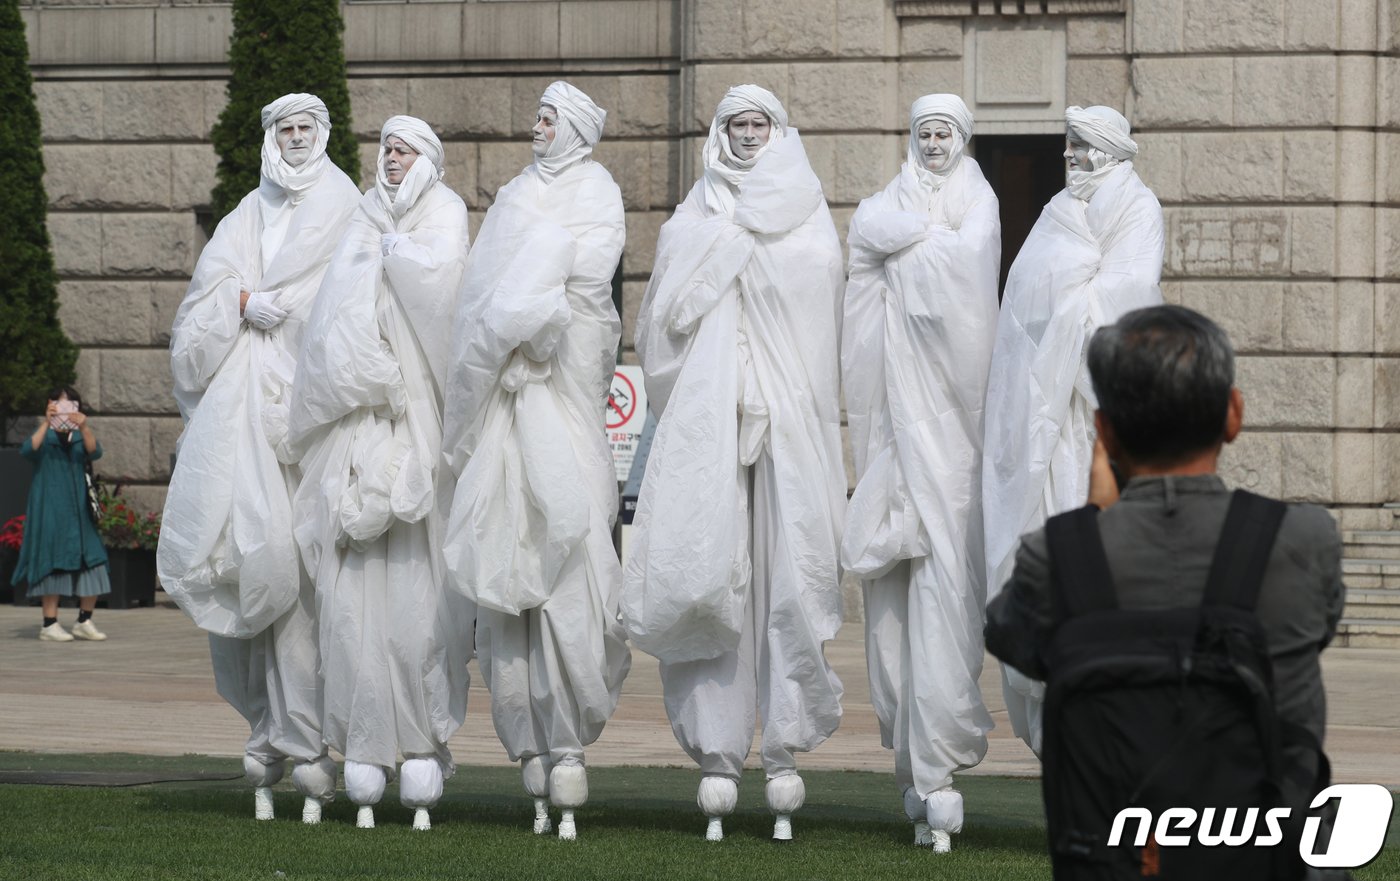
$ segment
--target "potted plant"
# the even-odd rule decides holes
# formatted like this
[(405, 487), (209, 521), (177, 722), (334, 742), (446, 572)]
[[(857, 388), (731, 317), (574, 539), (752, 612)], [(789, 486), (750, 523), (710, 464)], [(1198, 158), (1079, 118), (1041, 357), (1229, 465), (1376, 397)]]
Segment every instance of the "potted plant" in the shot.
[(17, 596), (22, 597), (27, 589), (24, 585), (12, 587), (11, 578), (17, 565), (19, 552), (23, 539), (25, 517), (22, 515), (9, 518), (0, 529), (0, 602), (11, 602)]
[(160, 514), (153, 512), (142, 514), (130, 507), (122, 497), (120, 484), (110, 488), (100, 481), (96, 484), (103, 513), (97, 524), (97, 530), (107, 550), (112, 591), (107, 600), (108, 608), (121, 609), (137, 606), (153, 606), (156, 581), (156, 550), (159, 539), (161, 520)]

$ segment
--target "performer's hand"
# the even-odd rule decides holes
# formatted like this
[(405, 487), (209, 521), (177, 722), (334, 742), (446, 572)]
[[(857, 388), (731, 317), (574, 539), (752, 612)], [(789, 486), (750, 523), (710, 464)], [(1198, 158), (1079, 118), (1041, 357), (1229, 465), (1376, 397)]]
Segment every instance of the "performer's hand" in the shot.
[(240, 293), (240, 306), (239, 311), (240, 317), (244, 316), (247, 303), (251, 293), (243, 289)]
[(280, 290), (251, 292), (244, 310), (244, 317), (250, 324), (264, 331), (269, 330), (282, 322), (287, 316), (287, 312), (276, 305), (276, 300), (280, 294)]
[(384, 258), (391, 255), (401, 236), (395, 233), (384, 233), (381, 237), (381, 253)]
[(1111, 466), (1107, 451), (1101, 439), (1096, 439), (1090, 472), (1088, 504), (1093, 504), (1101, 509), (1105, 509), (1118, 501), (1119, 493), (1117, 482)]

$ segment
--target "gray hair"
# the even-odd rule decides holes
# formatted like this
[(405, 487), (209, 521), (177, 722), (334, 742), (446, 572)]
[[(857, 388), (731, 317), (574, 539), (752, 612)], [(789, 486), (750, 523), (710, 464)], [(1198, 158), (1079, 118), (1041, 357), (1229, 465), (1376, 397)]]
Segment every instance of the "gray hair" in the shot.
[(1231, 389), (1234, 383), (1234, 353), (1228, 337), (1220, 327), (1200, 313), (1181, 306), (1165, 305), (1129, 311), (1114, 324), (1102, 327), (1095, 333), (1088, 348), (1088, 367), (1100, 408), (1125, 452), (1139, 463), (1168, 465), (1222, 443)]

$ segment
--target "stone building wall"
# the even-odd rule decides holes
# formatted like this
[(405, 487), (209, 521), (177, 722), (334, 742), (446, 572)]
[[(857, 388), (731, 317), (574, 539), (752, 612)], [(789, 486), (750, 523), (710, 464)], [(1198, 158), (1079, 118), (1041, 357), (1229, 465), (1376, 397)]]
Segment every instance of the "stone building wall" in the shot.
[[(1400, 0), (979, 0), (450, 0), (344, 4), (352, 111), (368, 182), (380, 122), (396, 112), (421, 116), (437, 127), (447, 146), (448, 183), (463, 195), (478, 222), (498, 188), (530, 160), (526, 139), (538, 94), (551, 79), (568, 77), (610, 110), (605, 139), (596, 154), (621, 185), (628, 212), (623, 311), (629, 341), (659, 227), (698, 173), (698, 150), (719, 97), (730, 84), (755, 81), (779, 94), (800, 129), (842, 232), (859, 200), (884, 186), (902, 159), (909, 103), (927, 91), (958, 91), (974, 107), (983, 134), (1057, 134), (1067, 104), (1104, 103), (1125, 111), (1142, 146), (1138, 170), (1163, 201), (1168, 223), (1164, 294), (1221, 320), (1238, 345), (1249, 429), (1226, 457), (1227, 477), (1260, 491), (1330, 504), (1354, 528), (1390, 526), (1380, 503), (1400, 499), (1400, 21)], [(83, 348), (79, 385), (95, 406), (108, 455), (101, 472), (132, 479), (147, 504), (158, 505), (178, 430), (164, 349), (171, 319), (204, 238), (197, 218), (215, 179), (209, 131), (222, 105), (230, 8), (216, 3), (112, 2), (88, 7), (61, 0), (36, 0), (25, 9), (45, 139), (46, 174), (65, 328)]]

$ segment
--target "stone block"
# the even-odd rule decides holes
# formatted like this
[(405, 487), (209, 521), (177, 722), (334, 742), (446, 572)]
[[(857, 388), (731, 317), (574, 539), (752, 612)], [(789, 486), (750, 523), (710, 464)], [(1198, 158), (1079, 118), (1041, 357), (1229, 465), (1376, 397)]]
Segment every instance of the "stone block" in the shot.
[(676, 141), (652, 141), (650, 145), (652, 200), (655, 208), (668, 210), (679, 204), (684, 194), (681, 188), (680, 169), (681, 148)]
[(150, 420), (151, 444), (151, 458), (149, 472), (151, 478), (158, 480), (168, 480), (171, 475), (171, 462), (184, 427), (183, 420), (177, 417), (155, 417)]
[(493, 201), (499, 188), (519, 174), (532, 160), (532, 155), (527, 145), (513, 143), (493, 142), (484, 142), (478, 145), (479, 155), (477, 186), (478, 191), (477, 202), (485, 207)]
[(477, 180), (478, 164), (478, 144), (470, 142), (444, 141), (444, 182), (448, 187), (461, 196), (471, 210), (479, 209), (476, 201), (479, 196)]
[(226, 63), (232, 34), (232, 6), (174, 6), (156, 8), (155, 13), (155, 61), (161, 64), (214, 64), (221, 65)]
[(171, 147), (163, 144), (143, 145), (108, 144), (104, 145), (52, 144), (44, 148), (45, 171), (44, 183), (51, 207), (64, 209), (87, 208), (102, 210), (144, 208), (166, 208), (171, 202)]
[[(757, 84), (773, 92), (788, 111), (791, 122), (799, 127), (807, 126), (807, 122), (798, 118), (790, 101), (789, 80), (789, 65), (780, 63), (764, 64), (715, 64), (701, 65), (694, 68), (694, 93), (692, 119), (682, 121), (691, 130), (702, 134), (708, 131), (717, 105), (730, 87), (741, 84)], [(812, 88), (805, 81), (802, 88)]]
[(163, 349), (110, 349), (103, 352), (102, 369), (102, 396), (104, 412), (124, 414), (172, 414), (177, 412), (168, 352)]
[[(1374, 134), (1374, 148), (1378, 159), (1375, 166), (1376, 182), (1376, 195), (1379, 200), (1387, 202), (1400, 202), (1400, 133), (1382, 132)], [(1362, 137), (1369, 136), (1369, 132), (1356, 133)]]
[(345, 56), (348, 62), (451, 59), (462, 58), (463, 16), (464, 5), (456, 3), (412, 3), (374, 4), (351, 3), (343, 6)]
[(1376, 209), (1377, 235), (1378, 251), (1377, 255), (1378, 273), (1383, 277), (1390, 279), (1400, 277), (1400, 208), (1385, 207)]
[(102, 238), (101, 215), (73, 213), (50, 212), (47, 219), (48, 230), (51, 238), (56, 269), (62, 276), (100, 275), (102, 271)]
[(1131, 17), (1132, 24), (1133, 52), (1146, 54), (1179, 53), (1183, 48), (1183, 26), (1185, 0), (1158, 0), (1152, 4), (1150, 14), (1138, 9)]
[(1347, 202), (1372, 202), (1385, 200), (1380, 182), (1387, 169), (1378, 168), (1377, 148), (1387, 143), (1384, 136), (1370, 131), (1343, 129), (1336, 133), (1334, 153), (1337, 157), (1335, 177), (1336, 181), (1334, 192), (1336, 200)]
[(1239, 57), (1234, 60), (1235, 76), (1233, 99), (1235, 126), (1331, 126), (1337, 119), (1337, 66), (1332, 55), (1296, 55), (1284, 56)]
[(1333, 438), (1335, 462), (1334, 471), (1334, 494), (1324, 500), (1345, 503), (1361, 503), (1370, 504), (1382, 501), (1376, 494), (1375, 455), (1374, 435), (1339, 432)]
[(37, 40), (30, 38), (30, 62), (34, 65), (58, 65), (151, 64), (155, 62), (155, 8), (119, 9), (49, 9), (41, 10), (38, 19)]
[[(1100, 55), (1122, 56), (1125, 52), (1125, 17), (1116, 15), (1102, 16), (1068, 16), (1067, 21), (1067, 47), (1069, 56)], [(1143, 14), (1157, 15), (1157, 10)]]
[(900, 58), (941, 57), (955, 58), (961, 56), (963, 51), (963, 34), (961, 24), (956, 20), (937, 18), (905, 18), (900, 21)]
[(745, 45), (751, 57), (777, 57), (792, 58), (835, 55), (836, 0), (773, 0), (773, 2), (746, 4), (743, 13), (743, 28)]
[(842, 57), (876, 57), (897, 53), (898, 41), (898, 21), (888, 3), (883, 0), (837, 0), (836, 19), (836, 51)]
[[(352, 128), (357, 137), (378, 140), (383, 122), (395, 115), (413, 113), (408, 96), (409, 84), (427, 83), (440, 84), (446, 91), (452, 91), (453, 86), (464, 80), (428, 80), (397, 78), (354, 78), (347, 80), (351, 107)], [(440, 120), (431, 115), (422, 117), (431, 124), (440, 124)], [(434, 102), (428, 102), (429, 108), (425, 112), (434, 112), (439, 108)], [(454, 105), (448, 115), (454, 115), (461, 111)], [(333, 125), (341, 124), (336, 120), (332, 120)], [(431, 91), (430, 85), (423, 91)]]
[(1287, 501), (1326, 502), (1334, 499), (1334, 455), (1333, 436), (1325, 433), (1286, 433), (1280, 437), (1281, 459), (1281, 497)]
[(645, 281), (650, 275), (654, 264), (656, 244), (661, 227), (669, 216), (669, 212), (629, 212), (626, 219), (627, 235), (622, 260), (625, 278)]
[(629, 210), (647, 210), (653, 207), (652, 194), (650, 145), (645, 142), (604, 140), (595, 148), (594, 157), (607, 168), (622, 191), (624, 207)]
[(1374, 285), (1370, 281), (1347, 280), (1336, 283), (1338, 325), (1336, 349), (1345, 352), (1373, 352), (1375, 337), (1375, 314), (1376, 292)]
[(844, 573), (841, 581), (843, 622), (849, 626), (859, 626), (865, 622), (864, 593), (860, 580), (852, 573)]
[(1367, 359), (1374, 367), (1374, 427), (1385, 429), (1400, 429), (1400, 358), (1390, 357)]
[(178, 209), (187, 209), (211, 205), (211, 194), (217, 182), (218, 155), (211, 144), (171, 144), (170, 207)]
[(1242, 208), (1168, 208), (1164, 210), (1170, 226), (1166, 253), (1166, 263), (1171, 275), (1217, 276), (1230, 275), (1273, 277), (1289, 274), (1290, 216), (1287, 209)]
[(1229, 58), (1138, 58), (1133, 61), (1132, 78), (1134, 93), (1134, 126), (1147, 128), (1160, 127), (1229, 127), (1234, 121), (1234, 64)]
[(1290, 51), (1325, 50), (1336, 47), (1338, 34), (1336, 5), (1332, 3), (1320, 3), (1315, 0), (1285, 0), (1285, 49)]
[(109, 213), (102, 217), (102, 263), (104, 275), (188, 276), (193, 268), (195, 229), (192, 216), (187, 214), (125, 214)]
[(1377, 360), (1369, 357), (1343, 357), (1337, 359), (1337, 389), (1335, 426), (1339, 428), (1355, 428), (1368, 429), (1372, 427), (1376, 417), (1377, 391)]
[(103, 448), (103, 456), (94, 463), (94, 472), (106, 482), (124, 483), (134, 480), (146, 480), (150, 478), (151, 450), (150, 420), (144, 417), (129, 417), (102, 415), (93, 419), (93, 431)]
[(842, 135), (835, 138), (832, 189), (824, 189), (830, 202), (853, 205), (881, 190), (899, 170), (896, 142), (903, 143), (905, 139), (898, 136), (873, 134), (869, 135)]
[[(543, 92), (556, 77), (544, 76), (517, 77), (511, 80), (510, 116), (510, 133), (528, 143), (531, 130), (536, 121)], [(616, 77), (578, 77), (570, 80), (604, 108), (615, 106)]]
[[(472, 139), (488, 135), (512, 135), (511, 123), (514, 111), (511, 80), (499, 77), (455, 77), (451, 78), (416, 78), (408, 81), (407, 112), (428, 122), (442, 137)], [(537, 100), (531, 107), (531, 125), (538, 105)], [(381, 118), (374, 132), (376, 139), (383, 121)]]
[[(1220, 3), (1213, 0), (1185, 0), (1184, 9), (1183, 47), (1187, 52), (1233, 50), (1265, 51), (1281, 49), (1284, 44), (1284, 9), (1281, 0), (1236, 0), (1230, 3)], [(1151, 12), (1138, 12), (1139, 17)]]
[(1290, 351), (1324, 352), (1333, 350), (1337, 334), (1336, 287), (1330, 282), (1290, 283), (1284, 285), (1282, 330), (1283, 336), (1283, 348)]
[(1290, 208), (1290, 269), (1294, 276), (1329, 276), (1333, 274), (1335, 263), (1335, 210), (1331, 207)]
[(1372, 127), (1377, 123), (1377, 84), (1378, 67), (1376, 57), (1367, 55), (1343, 55), (1335, 58), (1336, 98), (1336, 121), (1342, 126)]
[(657, 20), (661, 3), (656, 0), (593, 0), (587, 3), (561, 3), (559, 7), (559, 51), (562, 58), (653, 58), (662, 56)]
[(1068, 105), (1088, 106), (1098, 104), (1111, 107), (1121, 112), (1125, 111), (1129, 84), (1129, 67), (1127, 58), (1071, 58), (1067, 61), (1066, 83)]
[(1227, 332), (1237, 353), (1257, 351), (1277, 351), (1283, 347), (1283, 284), (1279, 282), (1195, 281), (1184, 280), (1178, 283), (1180, 304), (1206, 315), (1216, 322)]
[(205, 121), (201, 139), (208, 140), (211, 136), (213, 126), (217, 123), (220, 115), (228, 102), (227, 89), (227, 82), (223, 80), (210, 80), (203, 83)]
[(104, 131), (108, 139), (140, 141), (163, 140), (192, 141), (204, 140), (213, 117), (206, 121), (206, 83), (198, 81), (158, 80), (154, 81), (115, 81), (104, 84)]
[(360, 164), (360, 179), (363, 189), (373, 186), (376, 179), (376, 168), (379, 146), (376, 138), (375, 142), (363, 142), (358, 145)]
[(686, 27), (690, 51), (696, 60), (741, 58), (748, 57), (748, 48), (743, 38), (744, 11), (747, 4), (741, 0), (706, 0), (706, 2), (687, 4)]
[(59, 316), (65, 332), (78, 345), (113, 345), (148, 346), (152, 344), (152, 294), (149, 282), (66, 280), (59, 284)]
[(518, 60), (559, 58), (559, 2), (517, 2), (497, 2), (467, 3), (462, 5), (461, 57), (465, 59), (503, 59)]
[(907, 127), (910, 109), (917, 98), (934, 93), (951, 93), (960, 95), (964, 93), (964, 63), (961, 59), (942, 60), (928, 60), (902, 61), (898, 64), (898, 89), (894, 114), (881, 118), (898, 120), (900, 130), (907, 131)]
[(1183, 200), (1182, 175), (1182, 134), (1176, 133), (1133, 132), (1133, 136), (1139, 147), (1139, 151), (1134, 161), (1134, 167), (1142, 180), (1162, 202), (1174, 202)]
[(637, 316), (647, 287), (648, 282), (644, 280), (623, 281), (623, 300), (621, 313), (622, 329), (621, 341), (623, 346), (632, 348), (635, 337)]
[[(1280, 434), (1270, 432), (1262, 432), (1247, 429), (1238, 436), (1236, 442), (1225, 446), (1220, 461), (1219, 474), (1230, 487), (1244, 489), (1261, 494), (1276, 497), (1282, 493), (1282, 446)], [(1248, 402), (1246, 402), (1245, 423), (1250, 426)]]
[(1331, 426), (1335, 410), (1336, 362), (1331, 357), (1309, 356), (1243, 356), (1237, 360), (1237, 384), (1245, 398), (1247, 424), (1257, 428), (1326, 428)]
[(1393, 282), (1377, 284), (1375, 290), (1374, 346), (1376, 353), (1393, 354), (1400, 354), (1400, 285)]
[(75, 369), (75, 387), (83, 397), (84, 406), (92, 412), (103, 412), (101, 397), (101, 351), (97, 349), (80, 348)]
[(1373, 52), (1380, 48), (1378, 9), (1384, 5), (1370, 0), (1340, 0), (1335, 4), (1317, 4), (1326, 7), (1336, 6), (1340, 29), (1337, 48), (1346, 51)]
[(1377, 124), (1390, 127), (1400, 126), (1400, 57), (1387, 56), (1377, 59), (1378, 108), (1380, 112)]
[(1336, 264), (1338, 274), (1347, 277), (1372, 277), (1375, 273), (1376, 239), (1376, 210), (1368, 205), (1342, 205), (1336, 206), (1336, 243), (1337, 247)]
[(1214, 201), (1278, 201), (1282, 192), (1283, 147), (1281, 135), (1270, 132), (1235, 132), (1231, 133), (1189, 133), (1181, 135), (1183, 164), (1182, 182), (1184, 196), (1189, 200)]
[(122, 495), (133, 509), (142, 513), (157, 512), (163, 511), (168, 488), (165, 484), (129, 484), (124, 486)]
[(649, 74), (617, 77), (616, 82), (616, 96), (614, 105), (603, 107), (608, 112), (604, 132), (605, 138), (643, 135), (664, 136), (676, 131), (679, 121), (679, 82), (677, 77)]
[[(1333, 131), (1290, 131), (1282, 133), (1283, 161), (1282, 197), (1286, 201), (1331, 201), (1335, 199), (1337, 174), (1336, 159), (1338, 151)], [(1344, 171), (1350, 162), (1348, 157), (1341, 165)]]
[(169, 344), (175, 315), (188, 289), (188, 284), (183, 281), (158, 281), (150, 283), (152, 308), (151, 313), (151, 344), (164, 346)]
[(33, 83), (37, 107), (39, 111), (43, 138), (46, 144), (58, 141), (95, 141), (104, 138), (103, 117), (103, 87), (101, 83), (39, 80)]
[[(1376, 470), (1375, 475), (1376, 497), (1383, 502), (1391, 502), (1400, 501), (1400, 434), (1374, 434), (1373, 439)], [(1387, 528), (1392, 528), (1388, 522)]]

